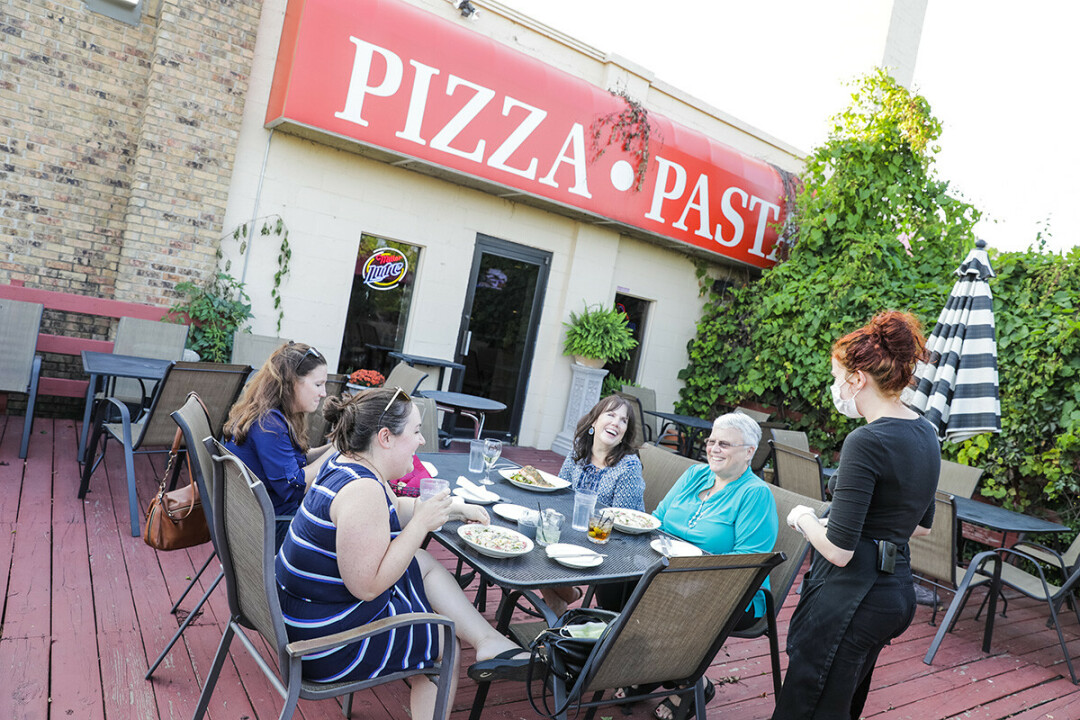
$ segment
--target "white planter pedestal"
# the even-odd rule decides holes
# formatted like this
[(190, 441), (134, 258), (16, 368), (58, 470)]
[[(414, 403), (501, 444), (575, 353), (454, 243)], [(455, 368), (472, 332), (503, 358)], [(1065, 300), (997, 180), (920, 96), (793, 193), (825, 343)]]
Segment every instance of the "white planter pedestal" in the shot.
[(572, 375), (563, 429), (555, 438), (551, 450), (565, 457), (571, 450), (577, 423), (599, 400), (604, 377), (608, 374), (608, 370), (589, 368), (576, 363), (571, 364)]

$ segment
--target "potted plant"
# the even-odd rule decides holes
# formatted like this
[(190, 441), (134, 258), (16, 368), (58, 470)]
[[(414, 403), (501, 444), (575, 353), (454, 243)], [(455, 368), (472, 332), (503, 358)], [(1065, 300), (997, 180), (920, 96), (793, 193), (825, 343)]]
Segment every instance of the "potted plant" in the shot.
[(385, 380), (382, 374), (375, 370), (365, 369), (358, 369), (349, 375), (349, 380), (346, 387), (355, 392), (362, 389), (378, 387), (382, 386)]
[(563, 323), (567, 331), (563, 354), (573, 355), (577, 363), (596, 368), (602, 367), (609, 361), (618, 361), (627, 358), (630, 351), (638, 345), (638, 341), (634, 338), (628, 324), (628, 318), (623, 312), (615, 308), (605, 308), (601, 305), (587, 306), (581, 314), (570, 313), (570, 322)]

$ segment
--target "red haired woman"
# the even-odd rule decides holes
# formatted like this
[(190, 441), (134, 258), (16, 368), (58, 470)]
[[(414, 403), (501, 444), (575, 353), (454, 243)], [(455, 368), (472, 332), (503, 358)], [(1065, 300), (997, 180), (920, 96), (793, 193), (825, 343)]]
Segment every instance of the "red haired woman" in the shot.
[(911, 383), (915, 363), (927, 353), (918, 321), (910, 314), (891, 311), (879, 314), (867, 325), (838, 340), (832, 348), (833, 401), (838, 411), (849, 417), (864, 417), (868, 423), (852, 432), (845, 440), (832, 486), (833, 501), (826, 527), (807, 506), (796, 506), (787, 517), (788, 524), (802, 532), (817, 551), (792, 620), (788, 640), (789, 668), (775, 708), (774, 720), (851, 720), (859, 717), (867, 697), (873, 669), (881, 649), (908, 627), (916, 610), (907, 543), (911, 536), (929, 534), (933, 516), (933, 501), (940, 464), (940, 447), (932, 425), (900, 401), (901, 392)]

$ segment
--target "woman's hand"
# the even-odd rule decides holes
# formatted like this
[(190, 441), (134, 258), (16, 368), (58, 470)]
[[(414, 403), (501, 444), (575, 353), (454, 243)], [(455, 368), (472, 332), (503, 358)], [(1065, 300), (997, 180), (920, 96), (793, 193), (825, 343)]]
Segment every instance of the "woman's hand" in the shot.
[(490, 517), (484, 508), (478, 505), (466, 503), (454, 503), (451, 512), (452, 519), (460, 520), (469, 523), (477, 523), (486, 525), (490, 524)]
[(804, 531), (798, 524), (800, 518), (804, 515), (810, 515), (817, 519), (816, 514), (812, 508), (804, 505), (796, 505), (789, 513), (787, 517), (786, 522), (791, 528), (796, 530), (805, 535)]
[(435, 531), (451, 518), (451, 502), (449, 490), (445, 490), (425, 501), (415, 500), (409, 526), (418, 525), (427, 532)]

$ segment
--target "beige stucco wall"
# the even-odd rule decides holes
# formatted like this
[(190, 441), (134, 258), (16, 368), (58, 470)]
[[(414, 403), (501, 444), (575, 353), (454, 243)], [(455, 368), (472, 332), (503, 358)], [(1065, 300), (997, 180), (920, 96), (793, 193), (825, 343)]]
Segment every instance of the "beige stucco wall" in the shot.
[[(267, 0), (262, 14), (224, 227), (234, 227), (257, 217), (279, 213), (288, 225), (293, 250), (291, 275), (282, 292), (285, 315), (280, 335), (315, 344), (329, 356), (333, 368), (339, 355), (358, 245), (362, 231), (423, 247), (404, 350), (415, 354), (449, 358), (453, 355), (477, 233), (552, 252), (552, 260), (519, 442), (546, 449), (562, 427), (570, 377), (569, 358), (562, 356), (563, 322), (584, 303), (611, 302), (617, 290), (653, 301), (638, 382), (656, 389), (660, 409), (670, 409), (681, 385), (675, 374), (687, 364), (685, 344), (694, 334), (701, 304), (693, 261), (686, 255), (592, 225), (285, 134), (265, 131), (263, 121), (285, 5), (284, 0)], [(798, 157), (771, 138), (756, 137), (752, 130), (711, 117), (699, 107), (680, 102), (669, 89), (648, 87), (642, 69), (625, 70), (598, 56), (596, 51), (541, 34), (492, 11), (475, 28), (522, 48), (540, 53), (543, 60), (605, 86), (613, 74), (633, 76), (644, 96), (674, 120), (698, 127), (713, 124), (726, 127), (725, 142), (796, 171)], [(276, 239), (256, 237), (245, 259), (238, 257), (230, 242), (223, 249), (234, 258), (234, 275), (247, 262), (244, 278), (256, 307), (267, 307), (277, 254)], [(453, 21), (458, 14), (444, 0), (414, 0), (416, 4)], [(274, 316), (261, 312), (252, 327), (255, 333), (275, 334)]]

